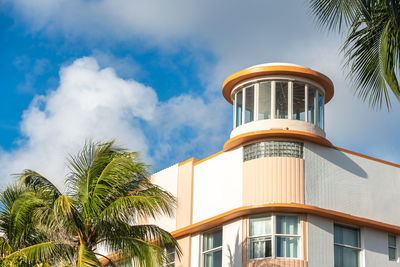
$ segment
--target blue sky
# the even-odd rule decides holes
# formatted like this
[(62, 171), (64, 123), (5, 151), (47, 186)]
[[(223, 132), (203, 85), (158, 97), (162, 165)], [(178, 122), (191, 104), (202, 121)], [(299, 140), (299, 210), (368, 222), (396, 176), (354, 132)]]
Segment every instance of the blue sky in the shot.
[(0, 177), (2, 185), (10, 180), (9, 175), (27, 168), (35, 169), (60, 183), (64, 174), (67, 155), (75, 153), (87, 139), (100, 140), (118, 139), (118, 143), (135, 151), (141, 151), (143, 159), (158, 170), (193, 156), (202, 158), (221, 150), (232, 129), (231, 106), (222, 97), (221, 86), (224, 79), (231, 74), (252, 65), (271, 62), (289, 62), (313, 68), (329, 76), (335, 84), (335, 97), (326, 107), (326, 130), (328, 139), (335, 145), (398, 163), (400, 139), (396, 135), (400, 127), (399, 104), (394, 103), (392, 113), (372, 110), (353, 95), (353, 90), (342, 69), (340, 52), (341, 36), (324, 32), (316, 27), (307, 7), (307, 1), (185, 1), (181, 0), (144, 2), (127, 0), (0, 0), (1, 52), (0, 73), (1, 102), (0, 107)]

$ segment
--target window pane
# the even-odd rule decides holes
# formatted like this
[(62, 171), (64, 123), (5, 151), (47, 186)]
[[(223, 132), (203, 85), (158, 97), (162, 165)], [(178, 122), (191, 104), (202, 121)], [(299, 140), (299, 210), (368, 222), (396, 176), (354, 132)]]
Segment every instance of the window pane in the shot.
[(279, 235), (276, 239), (277, 243), (276, 251), (277, 257), (296, 258), (298, 257), (298, 248), (299, 238), (293, 237), (279, 237)]
[(297, 216), (277, 216), (276, 219), (276, 233), (278, 234), (282, 234), (297, 235), (298, 233), (299, 217)]
[(300, 120), (305, 121), (305, 85), (304, 83), (300, 83), (294, 82), (293, 85), (293, 119), (296, 120)]
[(360, 247), (359, 229), (355, 229), (353, 228), (336, 225), (334, 227), (334, 242), (338, 244), (341, 244), (356, 247)]
[(318, 93), (318, 125), (321, 129), (323, 129), (324, 123), (324, 99), (323, 95), (320, 94), (322, 93)]
[(392, 235), (388, 235), (388, 243), (390, 247), (396, 247), (396, 236)]
[(252, 236), (268, 235), (271, 234), (272, 231), (271, 230), (272, 226), (271, 221), (271, 217), (262, 217), (258, 218), (251, 218), (250, 220), (249, 235)]
[(394, 248), (389, 248), (389, 260), (396, 260), (396, 249)]
[(271, 82), (261, 82), (259, 85), (259, 99), (258, 108), (259, 112), (258, 117), (259, 120), (266, 119), (271, 119)]
[(247, 87), (245, 91), (246, 95), (246, 99), (245, 102), (246, 106), (245, 113), (245, 123), (250, 122), (254, 120), (254, 86), (249, 86), (251, 87)]
[(288, 82), (276, 82), (275, 93), (276, 91), (275, 104), (275, 114), (277, 119), (287, 119), (288, 117)]
[(250, 241), (250, 259), (259, 258), (271, 257), (272, 255), (272, 246), (271, 239), (269, 238), (252, 238)]
[(221, 267), (222, 265), (222, 251), (220, 250), (218, 251), (207, 253), (204, 255), (204, 266), (207, 267)]
[(359, 252), (358, 250), (335, 245), (334, 248), (334, 266), (337, 267), (358, 267), (359, 257)]
[(236, 94), (236, 127), (240, 126), (242, 123), (242, 113), (243, 95), (242, 91), (241, 91)]
[(310, 85), (308, 85), (308, 103), (307, 112), (308, 122), (315, 124), (316, 120), (315, 116), (316, 116), (316, 94), (316, 88)]
[(218, 231), (206, 234), (204, 234), (203, 239), (203, 251), (205, 251), (218, 247), (222, 246), (222, 231), (220, 230)]

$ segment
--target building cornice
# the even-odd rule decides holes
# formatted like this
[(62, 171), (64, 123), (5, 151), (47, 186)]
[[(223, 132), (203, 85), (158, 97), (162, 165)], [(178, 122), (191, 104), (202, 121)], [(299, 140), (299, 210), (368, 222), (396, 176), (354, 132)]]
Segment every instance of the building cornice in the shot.
[(177, 239), (190, 235), (193, 235), (221, 225), (225, 223), (245, 216), (264, 213), (273, 212), (293, 213), (310, 214), (330, 219), (342, 223), (360, 226), (361, 227), (367, 227), (378, 230), (384, 231), (398, 235), (400, 234), (400, 226), (393, 225), (360, 217), (355, 216), (348, 214), (303, 204), (284, 203), (269, 204), (245, 206), (231, 210), (205, 220), (193, 224), (176, 230), (170, 233)]
[(264, 130), (260, 131), (256, 131), (244, 133), (236, 136), (230, 139), (225, 143), (223, 147), (223, 151), (228, 151), (244, 144), (257, 140), (265, 138), (277, 137), (282, 138), (291, 138), (304, 140), (312, 142), (321, 145), (329, 147), (333, 147), (333, 145), (325, 138), (321, 136), (314, 134), (306, 132), (289, 130)]

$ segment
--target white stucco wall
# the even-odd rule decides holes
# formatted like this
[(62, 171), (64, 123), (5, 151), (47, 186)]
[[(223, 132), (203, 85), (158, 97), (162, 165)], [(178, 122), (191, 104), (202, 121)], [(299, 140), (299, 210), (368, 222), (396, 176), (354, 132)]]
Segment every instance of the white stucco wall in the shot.
[(229, 223), (223, 226), (223, 249), (222, 262), (222, 266), (227, 267), (242, 267), (242, 219), (237, 220)]
[(305, 157), (305, 200), (306, 204), (316, 206), (370, 219), (396, 225), (400, 225), (400, 214), (397, 209), (400, 205), (400, 168), (398, 168), (372, 160), (342, 152), (338, 150), (321, 146), (311, 143), (305, 142), (304, 159)]
[(228, 152), (223, 153), (215, 157), (194, 166), (193, 203), (193, 223), (201, 221), (225, 212), (242, 206), (242, 163), (243, 165), (242, 147)]
[[(365, 267), (388, 266), (386, 267), (396, 266), (400, 266), (399, 258), (397, 261), (389, 261), (388, 254), (388, 233), (367, 228), (363, 228), (361, 232), (363, 238), (362, 238), (365, 257)], [(400, 244), (399, 237), (396, 238), (397, 244), (397, 257), (399, 254), (398, 248)]]
[(201, 242), (201, 236), (202, 235), (198, 234), (191, 237), (191, 267), (196, 267), (200, 266), (200, 262), (201, 246), (200, 248)]
[(334, 267), (334, 250), (333, 221), (328, 219), (311, 215), (307, 215), (307, 233), (308, 237), (307, 241), (308, 247), (308, 267)]
[[(166, 190), (174, 196), (177, 197), (177, 186), (178, 168), (178, 164), (174, 164), (176, 165), (171, 166), (156, 173), (151, 176), (151, 182), (161, 187)], [(171, 218), (167, 216), (162, 216), (155, 220), (149, 219), (149, 224), (155, 224), (166, 230), (170, 232), (176, 230), (176, 223), (175, 216)]]

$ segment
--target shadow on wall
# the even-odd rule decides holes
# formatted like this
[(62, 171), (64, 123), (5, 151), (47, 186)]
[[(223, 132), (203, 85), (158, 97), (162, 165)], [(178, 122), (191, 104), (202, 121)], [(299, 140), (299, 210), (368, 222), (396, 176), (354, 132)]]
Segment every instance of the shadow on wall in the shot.
[(368, 178), (368, 174), (359, 165), (343, 152), (335, 149), (320, 149), (319, 147), (311, 150), (315, 153), (319, 156), (330, 162), (338, 167), (347, 171), (359, 177), (364, 178)]
[(241, 255), (242, 245), (239, 241), (239, 231), (237, 231), (234, 246), (234, 248), (233, 253), (230, 245), (229, 244), (227, 248), (229, 255), (227, 256), (229, 259), (229, 267), (240, 267), (242, 266), (242, 262)]

